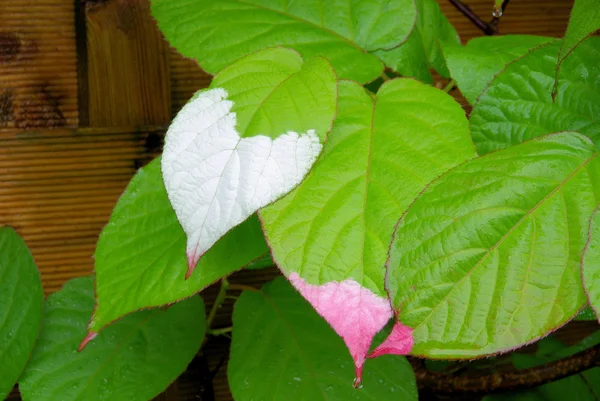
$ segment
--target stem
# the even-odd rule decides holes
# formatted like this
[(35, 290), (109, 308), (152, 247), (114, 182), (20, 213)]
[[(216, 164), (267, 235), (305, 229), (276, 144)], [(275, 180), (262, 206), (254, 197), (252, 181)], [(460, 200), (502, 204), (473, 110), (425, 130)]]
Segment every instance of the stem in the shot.
[(578, 374), (588, 369), (598, 366), (600, 359), (600, 344), (568, 357), (529, 369), (513, 372), (496, 372), (484, 375), (473, 375), (457, 376), (431, 372), (426, 370), (422, 361), (411, 357), (411, 363), (414, 369), (419, 387), (431, 389), (435, 394), (483, 394), (530, 389), (545, 384), (573, 375)]
[(214, 336), (222, 335), (228, 333), (232, 332), (232, 326), (231, 326), (223, 328), (210, 330), (209, 333), (210, 334)]
[(456, 82), (453, 78), (443, 89), (444, 92), (448, 93), (455, 87), (456, 83)]
[(489, 24), (484, 21), (478, 16), (466, 5), (459, 0), (449, 0), (451, 4), (470, 20), (481, 30), (487, 35), (493, 35), (497, 34), (497, 30), (493, 25)]
[(207, 318), (206, 326), (209, 330), (216, 316), (218, 310), (222, 305), (224, 303), (227, 291), (229, 287), (228, 279), (223, 278), (221, 281), (221, 285), (218, 293), (214, 303), (211, 309)]
[(387, 75), (385, 71), (383, 71), (381, 75), (381, 79), (382, 78), (384, 82), (387, 81), (391, 80), (391, 78)]
[(230, 284), (229, 287), (230, 290), (239, 291), (245, 291), (260, 292), (259, 290), (251, 286), (246, 285), (242, 284)]

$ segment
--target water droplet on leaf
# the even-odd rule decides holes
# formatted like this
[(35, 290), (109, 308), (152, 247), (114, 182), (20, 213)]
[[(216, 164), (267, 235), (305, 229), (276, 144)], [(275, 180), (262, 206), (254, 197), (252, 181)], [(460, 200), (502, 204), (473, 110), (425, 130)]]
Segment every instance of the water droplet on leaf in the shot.
[(358, 377), (354, 379), (353, 383), (353, 387), (356, 389), (361, 389), (363, 386), (362, 380)]

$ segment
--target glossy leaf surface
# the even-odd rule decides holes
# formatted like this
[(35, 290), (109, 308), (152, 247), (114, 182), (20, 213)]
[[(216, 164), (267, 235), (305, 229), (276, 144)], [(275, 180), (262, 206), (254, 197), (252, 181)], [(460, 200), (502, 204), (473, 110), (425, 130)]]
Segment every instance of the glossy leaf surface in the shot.
[(245, 291), (236, 302), (233, 317), (233, 337), (228, 372), (230, 388), (236, 401), (267, 400), (321, 401), (380, 400), (417, 401), (416, 383), (412, 369), (404, 357), (388, 356), (368, 361), (362, 388), (357, 390), (353, 386), (353, 363), (344, 346), (343, 342), (327, 324), (295, 290), (282, 278), (278, 278), (266, 284), (260, 292)]
[(462, 93), (471, 105), (475, 104), (478, 96), (483, 93), (486, 88), (496, 75), (504, 69), (506, 65), (522, 57), (532, 49), (550, 42), (556, 39), (541, 36), (519, 35), (509, 35), (505, 36), (490, 36), (475, 38), (469, 41), (466, 46), (448, 46), (443, 50), (452, 78), (456, 80), (457, 85)]
[(493, 80), (474, 106), (470, 119), (473, 139), (480, 154), (508, 147), (545, 134), (563, 131), (576, 131), (586, 135), (596, 142), (600, 139), (600, 38), (590, 38), (575, 49), (571, 55), (564, 62), (560, 70), (557, 91), (554, 100), (552, 93), (554, 87), (558, 53), (561, 42), (556, 42), (537, 48), (515, 62), (510, 64)]
[(560, 63), (566, 57), (587, 37), (600, 29), (600, 2), (596, 0), (575, 0), (573, 8), (571, 12), (569, 23), (559, 55)]
[[(302, 184), (288, 195), (259, 213), (275, 262), (301, 292), (345, 340), (360, 370), (373, 337), (392, 316), (384, 286), (385, 262), (395, 223), (426, 184), (447, 170), (468, 159), (475, 156), (464, 111), (451, 97), (442, 91), (410, 79), (397, 79), (385, 83), (373, 98), (357, 84), (345, 81), (340, 83), (338, 116), (321, 158)], [(335, 303), (329, 296), (341, 297)]]
[(584, 250), (582, 269), (582, 276), (585, 290), (588, 296), (589, 303), (598, 318), (600, 311), (600, 214), (597, 208), (590, 220), (589, 226), (588, 241)]
[(508, 351), (543, 336), (573, 318), (586, 302), (580, 275), (581, 256), (587, 237), (588, 222), (600, 195), (600, 164), (595, 146), (582, 134), (562, 133), (547, 136), (472, 160), (452, 170), (432, 183), (411, 206), (398, 225), (388, 263), (387, 287), (401, 323), (414, 329), (414, 354), (437, 358), (473, 357)]
[(40, 328), (42, 314), (43, 294), (39, 273), (30, 251), (22, 238), (11, 227), (0, 227), (0, 400), (4, 399), (11, 390), (28, 361)]
[(450, 77), (442, 49), (448, 46), (460, 44), (460, 39), (455, 29), (442, 12), (437, 0), (416, 0), (417, 8), (419, 12), (415, 28), (403, 44), (393, 49), (387, 50), (379, 50), (374, 53), (390, 68), (403, 76), (414, 77), (426, 83), (433, 83), (433, 78), (429, 69), (435, 69), (441, 76)]
[(185, 56), (197, 60), (204, 70), (213, 74), (246, 55), (269, 47), (282, 46), (295, 49), (306, 59), (316, 56), (323, 56), (331, 62), (340, 78), (352, 79), (362, 83), (369, 82), (381, 74), (383, 67), (382, 63), (367, 51), (393, 48), (405, 40), (413, 28), (416, 17), (416, 10), (413, 0), (346, 0), (298, 2), (291, 0), (201, 0), (190, 3), (182, 0), (152, 0), (152, 11), (167, 39), (175, 47)]
[(198, 351), (205, 332), (204, 307), (200, 297), (196, 296), (171, 306), (167, 309), (143, 311), (124, 318), (103, 332), (81, 352), (77, 352), (77, 347), (86, 333), (86, 326), (94, 306), (94, 289), (92, 277), (72, 279), (58, 292), (49, 296), (45, 303), (42, 329), (30, 362), (18, 384), (24, 401), (101, 401), (147, 401), (156, 396), (181, 374)]
[(156, 159), (136, 174), (115, 207), (108, 223), (100, 236), (95, 254), (96, 291), (97, 303), (90, 326), (90, 332), (99, 332), (103, 327), (125, 315), (140, 309), (169, 304), (193, 295), (219, 279), (243, 267), (268, 251), (258, 220), (255, 215), (227, 234), (202, 258), (193, 274), (187, 281), (184, 277), (187, 265), (185, 248), (186, 237), (169, 202), (160, 171), (160, 160)]

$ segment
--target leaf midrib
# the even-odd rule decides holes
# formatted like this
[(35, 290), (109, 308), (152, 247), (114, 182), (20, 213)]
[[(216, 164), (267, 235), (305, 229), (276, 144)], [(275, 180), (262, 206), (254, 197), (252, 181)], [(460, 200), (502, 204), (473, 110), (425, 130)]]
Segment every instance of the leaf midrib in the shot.
[(364, 49), (363, 49), (351, 40), (332, 30), (323, 26), (318, 25), (310, 21), (301, 18), (292, 14), (286, 12), (273, 9), (260, 5), (252, 3), (242, 0), (234, 0), (239, 3), (258, 8), (284, 16), (297, 21), (301, 23), (304, 23), (325, 31), (347, 43), (361, 52), (365, 54), (370, 54)]
[(597, 152), (588, 158), (570, 174), (555, 188), (539, 202), (535, 205), (498, 240), (498, 242), (492, 246), (470, 270), (450, 289), (445, 297), (435, 305), (430, 312), (419, 324), (414, 327), (415, 331), (428, 322), (434, 313), (441, 305), (445, 303), (452, 294), (455, 289), (459, 287), (461, 283), (469, 277), (488, 257), (491, 253), (501, 245), (504, 240), (508, 238), (513, 231), (542, 205), (565, 185), (580, 171), (588, 165), (598, 154)]

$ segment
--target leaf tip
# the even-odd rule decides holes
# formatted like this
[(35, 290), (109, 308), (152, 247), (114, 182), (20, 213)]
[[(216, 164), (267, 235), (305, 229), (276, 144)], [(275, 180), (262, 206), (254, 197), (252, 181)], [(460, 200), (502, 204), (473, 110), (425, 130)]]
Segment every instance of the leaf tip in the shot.
[(388, 337), (372, 352), (368, 356), (368, 358), (375, 358), (379, 356), (390, 354), (395, 355), (406, 355), (410, 353), (414, 344), (413, 329), (404, 325), (399, 321), (397, 321)]
[(191, 277), (200, 258), (200, 257), (201, 256), (196, 254), (196, 248), (192, 249), (188, 249), (187, 254), (187, 260), (188, 264), (187, 269), (185, 276), (185, 280), (187, 280)]
[(98, 333), (92, 332), (88, 332), (86, 336), (82, 341), (78, 347), (78, 352), (80, 352), (93, 340), (97, 337)]
[(349, 350), (355, 365), (356, 383), (360, 384), (364, 363), (373, 338), (385, 325), (393, 315), (389, 301), (385, 298), (379, 296), (352, 279), (347, 279), (340, 282), (333, 281), (320, 285), (308, 284), (297, 272), (292, 272), (288, 278), (293, 285), (310, 303), (344, 341)]

